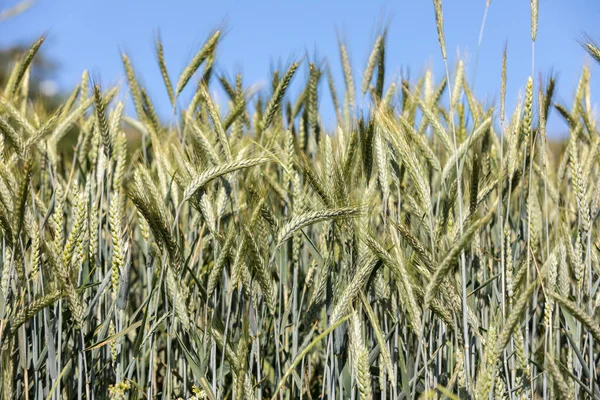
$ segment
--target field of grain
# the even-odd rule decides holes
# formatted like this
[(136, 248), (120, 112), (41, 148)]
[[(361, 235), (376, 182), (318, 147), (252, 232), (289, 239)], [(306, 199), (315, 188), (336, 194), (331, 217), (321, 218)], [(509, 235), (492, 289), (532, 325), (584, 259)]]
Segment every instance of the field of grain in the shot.
[[(441, 0), (432, 2), (447, 77), (437, 82), (430, 70), (416, 80), (386, 81), (386, 30), (377, 37), (361, 79), (355, 82), (346, 45), (339, 42), (339, 65), (324, 65), (305, 57), (272, 74), (272, 87), (255, 94), (240, 74), (231, 80), (212, 71), (217, 48), (222, 45), (222, 31), (214, 31), (178, 77), (165, 66), (162, 44), (157, 40), (157, 58), (174, 117), (161, 119), (127, 55), (122, 56), (128, 91), (102, 86), (84, 71), (80, 83), (58, 109), (50, 111), (28, 96), (29, 67), (44, 38), (21, 57), (0, 94), (0, 393), (3, 399), (373, 399), (447, 398), (546, 399), (600, 398), (600, 242), (597, 235), (600, 206), (600, 135), (590, 96), (590, 71), (584, 67), (572, 105), (555, 101), (555, 79), (522, 81), (524, 95), (514, 110), (505, 110), (507, 57), (505, 51), (500, 100), (491, 107), (474, 98), (463, 62), (447, 65)], [(569, 136), (561, 151), (553, 151), (545, 133), (548, 113), (559, 113), (569, 126)], [(319, 96), (335, 104), (336, 130), (326, 131), (319, 112)], [(287, 91), (292, 81), (302, 80), (301, 70), (307, 71), (302, 93), (294, 97)], [(535, 46), (538, 1), (532, 0), (531, 41)], [(329, 68), (342, 69), (345, 90), (338, 91)], [(219, 86), (228, 94), (227, 105), (216, 102), (210, 88)], [(583, 49), (600, 62), (600, 49), (584, 38)], [(180, 97), (182, 90), (196, 87), (190, 102)], [(128, 144), (127, 130), (142, 139), (138, 145)], [(67, 133), (75, 135), (74, 148), (63, 145)], [(133, 98), (134, 112), (126, 113), (126, 97)]]

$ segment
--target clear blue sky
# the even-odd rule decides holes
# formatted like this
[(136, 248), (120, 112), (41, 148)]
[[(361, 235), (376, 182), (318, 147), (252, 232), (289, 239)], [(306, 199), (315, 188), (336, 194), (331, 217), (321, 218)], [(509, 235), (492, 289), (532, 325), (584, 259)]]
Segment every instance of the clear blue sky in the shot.
[[(347, 0), (262, 1), (104, 0), (39, 0), (32, 9), (18, 17), (0, 24), (0, 45), (31, 42), (44, 32), (49, 32), (44, 51), (59, 63), (58, 82), (65, 91), (77, 84), (84, 68), (101, 77), (105, 85), (122, 82), (124, 74), (119, 54), (121, 48), (126, 50), (158, 107), (168, 110), (168, 101), (154, 54), (154, 34), (160, 30), (164, 44), (168, 68), (173, 82), (211, 31), (225, 23), (228, 31), (218, 50), (217, 72), (226, 72), (231, 76), (240, 71), (244, 73), (245, 85), (257, 82), (267, 83), (272, 66), (315, 52), (329, 61), (339, 84), (343, 84), (337, 48), (337, 30), (347, 40), (357, 85), (381, 21), (390, 21), (387, 54), (388, 80), (399, 76), (402, 68), (409, 68), (414, 78), (428, 66), (433, 67), (436, 78), (442, 78), (444, 71), (437, 40), (432, 0), (359, 1)], [(592, 96), (600, 91), (597, 66), (589, 59), (575, 39), (584, 31), (600, 40), (600, 4), (595, 0), (540, 0), (539, 27), (536, 49), (536, 81), (540, 72), (546, 75), (552, 69), (560, 74), (558, 98), (570, 107), (582, 66), (588, 62), (592, 72)], [(475, 85), (477, 97), (492, 102), (498, 100), (503, 45), (508, 42), (508, 92), (507, 107), (512, 107), (531, 70), (530, 15), (528, 0), (492, 0), (485, 30)], [(451, 63), (458, 53), (470, 60), (467, 67), (468, 76), (472, 77), (480, 26), (486, 0), (447, 0), (443, 2), (447, 48)], [(321, 86), (321, 106), (327, 118), (331, 115), (331, 101), (325, 84)], [(549, 123), (549, 132), (556, 135), (566, 131), (555, 112)], [(17, 0), (0, 0), (0, 10), (16, 4)], [(299, 84), (307, 75), (306, 68), (294, 78)]]

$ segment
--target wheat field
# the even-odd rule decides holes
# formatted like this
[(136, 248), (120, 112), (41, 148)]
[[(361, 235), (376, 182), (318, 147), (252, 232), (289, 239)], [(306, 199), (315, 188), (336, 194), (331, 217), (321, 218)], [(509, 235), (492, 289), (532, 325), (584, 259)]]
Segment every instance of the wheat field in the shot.
[[(257, 94), (240, 74), (231, 79), (213, 71), (217, 47), (223, 46), (221, 30), (214, 31), (176, 80), (166, 66), (163, 46), (158, 38), (155, 51), (173, 116), (162, 120), (126, 53), (121, 55), (128, 87), (104, 88), (86, 73), (57, 111), (29, 100), (29, 67), (44, 39), (37, 41), (16, 64), (0, 96), (0, 288), (0, 384), (2, 399), (282, 399), (571, 399), (600, 398), (600, 241), (597, 236), (600, 201), (600, 135), (591, 100), (589, 68), (583, 68), (572, 105), (555, 102), (555, 79), (527, 79), (515, 110), (505, 110), (508, 53), (505, 48), (498, 105), (475, 99), (462, 60), (451, 66), (446, 59), (442, 2), (432, 1), (446, 77), (436, 82), (430, 70), (416, 80), (386, 81), (386, 30), (377, 36), (360, 80), (354, 80), (348, 48), (340, 41), (338, 63), (329, 65), (306, 57), (272, 74), (272, 87)], [(555, 152), (545, 135), (548, 113), (559, 113), (570, 128), (563, 152)], [(325, 130), (319, 110), (322, 100), (334, 103), (336, 129)], [(531, 49), (537, 34), (537, 0), (531, 1)], [(586, 37), (582, 46), (600, 63), (600, 49)], [(343, 71), (344, 92), (337, 92), (331, 68)], [(228, 94), (227, 104), (219, 104), (211, 93), (218, 86)], [(294, 98), (288, 89), (293, 80), (304, 88)], [(63, 145), (66, 135), (77, 137), (73, 148)], [(180, 95), (188, 87), (195, 93), (188, 101)], [(125, 99), (132, 98), (134, 112), (128, 114)], [(142, 139), (137, 145), (129, 139), (132, 132)]]

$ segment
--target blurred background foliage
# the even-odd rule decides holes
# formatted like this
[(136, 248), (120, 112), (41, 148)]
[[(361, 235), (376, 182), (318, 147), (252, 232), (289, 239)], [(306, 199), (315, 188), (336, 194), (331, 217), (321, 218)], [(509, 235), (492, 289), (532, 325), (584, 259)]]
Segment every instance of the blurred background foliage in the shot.
[[(62, 95), (59, 91), (59, 87), (53, 79), (55, 77), (58, 67), (57, 62), (50, 57), (44, 52), (42, 48), (33, 60), (30, 69), (30, 84), (29, 92), (31, 99), (31, 103), (39, 107), (44, 107), (47, 112), (53, 112), (61, 103)], [(32, 43), (12, 43), (10, 46), (0, 47), (0, 86), (4, 87), (14, 66), (23, 56), (30, 47)], [(27, 12), (30, 8), (35, 6), (35, 1), (23, 1), (15, 6), (7, 9), (0, 8), (0, 24), (9, 19)]]

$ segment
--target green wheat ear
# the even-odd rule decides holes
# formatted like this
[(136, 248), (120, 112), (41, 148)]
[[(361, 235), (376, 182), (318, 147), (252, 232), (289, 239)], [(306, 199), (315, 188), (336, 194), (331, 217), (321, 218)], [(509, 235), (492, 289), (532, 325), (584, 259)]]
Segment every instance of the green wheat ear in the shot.
[[(121, 56), (132, 97), (135, 108), (138, 118), (142, 119), (146, 116), (143, 111), (141, 89), (136, 77), (133, 67), (129, 58), (125, 53), (122, 53)], [(87, 81), (82, 78), (83, 83)]]
[(588, 53), (596, 62), (600, 63), (600, 47), (597, 43), (591, 36), (585, 34), (580, 38), (578, 40), (579, 43)]
[(383, 36), (378, 35), (373, 46), (371, 53), (367, 62), (367, 65), (363, 74), (363, 79), (361, 85), (361, 94), (364, 96), (368, 89), (374, 73), (375, 68), (380, 57), (381, 49), (383, 46)]
[(281, 80), (277, 85), (270, 100), (267, 104), (260, 125), (261, 132), (262, 131), (266, 130), (272, 123), (276, 112), (280, 109), (282, 100), (294, 75), (300, 64), (299, 62), (294, 62), (288, 69)]
[(211, 37), (209, 37), (202, 47), (182, 72), (178, 80), (175, 91), (175, 96), (179, 96), (179, 95), (191, 78), (203, 62), (207, 60), (214, 51), (221, 35), (221, 31), (217, 30)]
[(20, 62), (18, 62), (9, 77), (7, 85), (6, 84), (4, 95), (9, 98), (15, 96), (15, 94), (20, 87), (23, 78), (30, 65), (39, 49), (45, 40), (44, 35), (35, 42), (25, 54)]
[(436, 25), (439, 43), (443, 59), (446, 60), (447, 56), (446, 55), (446, 47), (444, 33), (444, 27), (443, 22), (444, 24), (442, 5), (442, 0), (433, 0), (434, 6)]
[(157, 59), (161, 73), (167, 92), (170, 101), (172, 106), (175, 107), (175, 96), (170, 78), (167, 70), (163, 46), (160, 34), (157, 34), (155, 45), (156, 49), (156, 53)]

